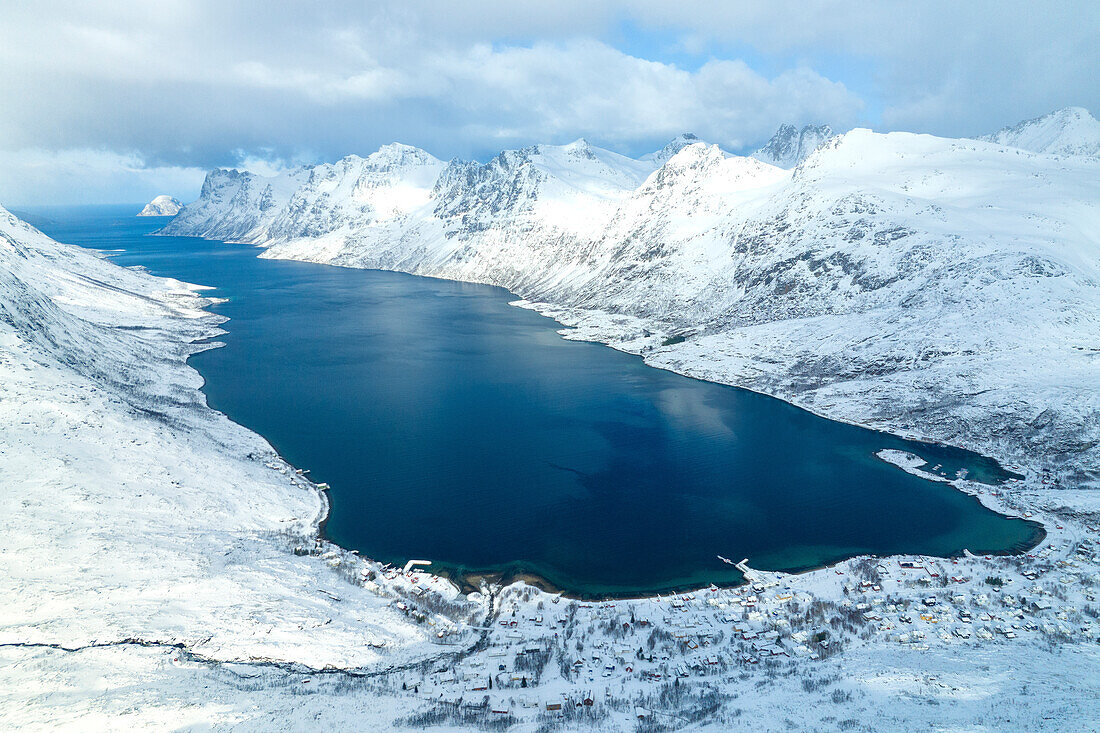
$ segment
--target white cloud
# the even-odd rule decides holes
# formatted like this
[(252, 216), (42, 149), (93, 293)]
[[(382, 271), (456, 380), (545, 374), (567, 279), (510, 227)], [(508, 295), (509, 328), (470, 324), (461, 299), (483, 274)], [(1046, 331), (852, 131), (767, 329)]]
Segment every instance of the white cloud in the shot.
[(739, 61), (710, 61), (695, 71), (633, 57), (598, 42), (584, 41), (561, 44), (539, 44), (529, 48), (477, 46), (465, 52), (435, 59), (430, 79), (444, 79), (459, 104), (451, 111), (452, 119), (463, 120), (465, 133), (475, 141), (488, 128), (502, 130), (516, 142), (542, 139), (561, 142), (582, 136), (627, 149), (641, 143), (656, 145), (684, 131), (694, 131), (707, 139), (735, 148), (770, 135), (778, 120), (804, 121), (826, 119), (841, 125), (855, 121), (862, 102), (841, 85), (804, 68), (784, 73), (770, 80)]
[[(6, 206), (22, 206), (56, 202), (103, 203), (133, 203), (146, 202), (156, 196), (165, 193), (187, 200), (193, 199), (205, 175), (203, 168), (147, 165), (141, 155), (133, 152), (125, 153), (91, 149), (48, 150), (31, 148), (14, 151), (0, 150), (0, 201)], [(74, 197), (74, 184), (80, 186), (79, 197)]]
[(772, 57), (796, 56), (839, 75), (851, 69), (869, 78), (875, 106), (882, 109), (881, 127), (931, 132), (943, 135), (972, 135), (1066, 106), (1100, 107), (1100, 4), (1092, 0), (978, 0), (884, 1), (860, 4), (835, 0), (772, 0), (767, 3), (733, 3), (722, 0), (697, 0), (689, 14), (662, 0), (639, 0), (632, 6), (637, 22), (649, 28), (680, 29), (685, 47), (705, 48), (707, 42), (748, 45)]
[(290, 159), (281, 157), (272, 149), (253, 151), (239, 149), (232, 152), (232, 160), (227, 164), (237, 169), (251, 172), (266, 177), (272, 177), (286, 171), (312, 162), (315, 156), (300, 156)]
[[(43, 0), (5, 6), (0, 29), (0, 148), (24, 156), (27, 151), (138, 151), (147, 170), (188, 170), (235, 163), (244, 155), (260, 161), (295, 161), (368, 152), (394, 139), (424, 147), (439, 156), (485, 157), (502, 147), (585, 137), (627, 152), (640, 152), (688, 130), (735, 149), (760, 143), (782, 122), (827, 122), (840, 129), (856, 123), (948, 134), (975, 134), (1067, 104), (1100, 108), (1098, 4), (1085, 2), (843, 3), (832, 0), (785, 0), (756, 4), (700, 0), (686, 13), (682, 5), (654, 0), (538, 4), (485, 0), (479, 3), (421, 2), (230, 3), (199, 0), (154, 3), (120, 0), (108, 4)], [(10, 169), (0, 171), (0, 194), (21, 188)], [(690, 68), (659, 60), (664, 53), (692, 55)], [(82, 179), (70, 187), (79, 197), (102, 186)], [(624, 27), (640, 29), (641, 40), (623, 44)]]

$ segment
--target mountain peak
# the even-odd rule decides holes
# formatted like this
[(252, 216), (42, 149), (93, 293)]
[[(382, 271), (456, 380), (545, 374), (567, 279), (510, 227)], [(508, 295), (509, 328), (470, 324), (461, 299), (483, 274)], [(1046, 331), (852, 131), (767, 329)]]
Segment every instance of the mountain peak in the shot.
[(766, 145), (751, 154), (752, 158), (783, 168), (793, 168), (833, 136), (833, 130), (827, 125), (806, 125), (800, 130), (790, 124), (782, 124)]
[(147, 204), (137, 216), (176, 216), (182, 207), (182, 204), (175, 198), (168, 195), (159, 195)]
[(381, 164), (388, 166), (395, 166), (433, 164), (437, 164), (441, 162), (429, 153), (420, 148), (402, 143), (394, 142), (382, 146), (375, 152), (368, 156), (367, 160), (376, 165)]
[(1056, 117), (1064, 119), (1076, 119), (1096, 121), (1090, 112), (1085, 107), (1071, 106), (1067, 106), (1051, 112), (1047, 117)]
[(640, 158), (642, 160), (652, 162), (659, 167), (667, 162), (684, 148), (691, 145), (704, 142), (693, 133), (687, 132), (679, 135), (672, 140), (659, 150), (645, 155)]
[(985, 141), (1019, 148), (1037, 153), (1100, 157), (1100, 124), (1087, 109), (1080, 107), (1065, 107), (1042, 116), (1022, 121), (1015, 125), (1006, 127), (995, 133), (975, 138)]

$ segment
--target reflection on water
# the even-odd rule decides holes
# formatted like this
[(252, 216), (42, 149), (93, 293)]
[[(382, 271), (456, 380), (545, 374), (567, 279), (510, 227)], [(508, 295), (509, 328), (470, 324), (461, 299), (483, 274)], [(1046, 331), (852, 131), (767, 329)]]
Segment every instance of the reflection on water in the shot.
[(661, 389), (655, 398), (656, 405), (667, 419), (676, 423), (682, 430), (694, 432), (701, 438), (721, 437), (728, 440), (737, 440), (730, 423), (737, 417), (726, 413), (717, 407), (707, 403), (705, 395), (691, 385)]

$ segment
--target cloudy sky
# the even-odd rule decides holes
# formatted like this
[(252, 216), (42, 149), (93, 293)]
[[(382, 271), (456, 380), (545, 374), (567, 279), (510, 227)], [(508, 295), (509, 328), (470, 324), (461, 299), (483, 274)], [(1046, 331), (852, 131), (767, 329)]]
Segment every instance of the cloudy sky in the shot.
[(521, 0), (358, 2), (113, 1), (109, 3), (4, 0), (0, 26), (0, 202), (10, 206), (56, 203), (139, 202), (165, 192), (192, 201), (208, 167), (239, 166), (261, 171), (367, 153), (392, 140), (417, 145), (440, 157), (486, 158), (501, 149), (539, 142), (564, 143), (580, 137), (627, 154), (645, 153), (685, 130), (737, 152), (758, 146), (782, 123), (826, 122), (838, 130), (858, 126), (956, 136), (979, 134), (1071, 104), (1100, 112), (1100, 3), (1054, 1), (951, 2), (802, 0), (669, 2), (576, 0), (530, 3)]

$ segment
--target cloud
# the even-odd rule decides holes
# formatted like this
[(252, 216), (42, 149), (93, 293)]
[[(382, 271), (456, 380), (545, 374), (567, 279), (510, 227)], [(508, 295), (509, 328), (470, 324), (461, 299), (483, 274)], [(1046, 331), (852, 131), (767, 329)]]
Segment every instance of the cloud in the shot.
[[(205, 174), (203, 168), (149, 165), (141, 155), (135, 152), (119, 153), (107, 150), (83, 149), (50, 150), (31, 148), (14, 151), (0, 150), (0, 200), (7, 206), (23, 206), (57, 202), (93, 204), (106, 203), (143, 203), (162, 193), (190, 196), (197, 192)], [(74, 185), (80, 186), (79, 197), (74, 197)]]
[[(32, 151), (47, 151), (43, 163), (98, 150), (139, 157), (145, 171), (190, 171), (252, 159), (280, 165), (366, 153), (394, 139), (423, 147), (441, 157), (486, 157), (505, 147), (541, 142), (563, 142), (581, 136), (627, 153), (642, 153), (687, 130), (736, 150), (759, 144), (782, 122), (826, 122), (841, 130), (857, 123), (958, 135), (985, 131), (1068, 104), (1100, 108), (1100, 44), (1095, 44), (1099, 4), (1050, 2), (1038, 10), (1029, 3), (842, 3), (835, 0), (776, 1), (765, 5), (699, 0), (688, 13), (679, 4), (655, 1), (522, 3), (491, 0), (469, 5), (431, 0), (408, 2), (243, 3), (220, 0), (90, 3), (43, 0), (6, 5), (0, 29), (0, 149), (25, 161)], [(37, 190), (23, 177), (27, 168), (0, 168), (0, 192)], [(74, 178), (74, 195), (104, 187)], [(126, 174), (134, 181), (147, 180), (131, 165)]]
[(1100, 4), (1092, 0), (1008, 0), (959, 2), (952, 0), (921, 2), (894, 0), (859, 4), (834, 0), (773, 0), (768, 3), (732, 3), (721, 0), (697, 0), (689, 14), (657, 0), (639, 0), (634, 6), (635, 21), (649, 28), (678, 29), (695, 49), (715, 44), (750, 46), (769, 58), (797, 58), (821, 72), (845, 81), (848, 74), (868, 77), (868, 88), (863, 91), (869, 102), (883, 111), (876, 127), (920, 131), (953, 136), (977, 134), (1072, 104), (1100, 110), (1100, 13)]
[(475, 144), (514, 144), (535, 139), (563, 142), (582, 136), (623, 149), (649, 149), (686, 130), (735, 149), (773, 133), (777, 120), (806, 121), (827, 118), (842, 125), (854, 121), (863, 103), (842, 85), (802, 68), (768, 79), (739, 61), (709, 61), (693, 72), (672, 65), (633, 57), (599, 42), (585, 41), (563, 44), (538, 44), (530, 48), (477, 46), (465, 52), (434, 59), (427, 94), (442, 79), (459, 104), (448, 111), (447, 120), (460, 123), (459, 133)]

